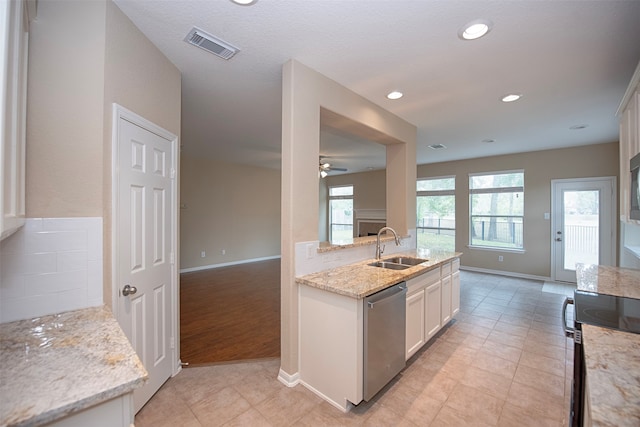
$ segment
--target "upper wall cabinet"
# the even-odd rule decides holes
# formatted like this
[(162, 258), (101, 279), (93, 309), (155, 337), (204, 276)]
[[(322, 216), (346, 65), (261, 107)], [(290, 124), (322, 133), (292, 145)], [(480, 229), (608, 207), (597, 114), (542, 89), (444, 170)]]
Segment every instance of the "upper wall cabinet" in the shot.
[(0, 69), (0, 178), (0, 239), (3, 239), (19, 229), (23, 225), (25, 218), (25, 163), (26, 117), (27, 67), (28, 57), (28, 28), (30, 20), (35, 16), (35, 0), (0, 0), (0, 57), (2, 61)]
[(638, 65), (623, 99), (617, 113), (620, 118), (620, 141), (619, 146), (620, 168), (620, 217), (621, 221), (630, 222), (629, 214), (630, 210), (630, 187), (631, 183), (630, 168), (630, 159), (634, 156), (640, 153), (640, 63)]

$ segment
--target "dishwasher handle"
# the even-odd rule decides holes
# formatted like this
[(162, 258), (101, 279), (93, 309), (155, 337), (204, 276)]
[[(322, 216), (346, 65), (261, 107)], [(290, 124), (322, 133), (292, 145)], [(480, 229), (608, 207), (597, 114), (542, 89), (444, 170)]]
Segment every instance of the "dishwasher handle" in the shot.
[(569, 304), (574, 305), (574, 298), (570, 297), (566, 297), (563, 303), (562, 310), (562, 318), (563, 326), (565, 334), (569, 337), (573, 337), (575, 333), (575, 328), (572, 328), (568, 327), (567, 323), (566, 314), (567, 308)]
[(373, 309), (376, 304), (381, 304), (388, 300), (393, 298), (402, 293), (406, 293), (406, 286), (404, 282), (400, 284), (393, 287), (394, 291), (391, 293), (391, 288), (380, 291), (381, 294), (384, 293), (384, 296), (381, 295), (381, 297), (372, 301), (371, 300), (367, 301), (368, 308)]

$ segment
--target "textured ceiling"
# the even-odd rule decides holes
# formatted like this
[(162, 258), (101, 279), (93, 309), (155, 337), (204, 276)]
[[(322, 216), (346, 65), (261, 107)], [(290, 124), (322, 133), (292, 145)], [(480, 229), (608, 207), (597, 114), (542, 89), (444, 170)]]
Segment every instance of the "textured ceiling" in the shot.
[[(410, 122), (418, 127), (418, 164), (618, 141), (616, 110), (640, 58), (640, 0), (544, 1), (320, 0), (260, 0), (253, 6), (239, 6), (227, 0), (114, 0), (127, 16), (182, 71), (182, 143), (187, 154), (276, 168), (280, 167), (282, 65), (292, 57)], [(356, 142), (331, 128), (322, 133), (321, 154), (332, 156), (335, 167), (349, 167), (349, 172), (384, 166), (384, 150), (371, 143)], [(194, 25), (240, 48), (240, 52), (228, 62), (182, 41)], [(490, 34), (476, 41), (461, 41), (456, 33), (465, 24), (480, 17), (494, 22)], [(514, 92), (524, 94), (521, 100), (508, 104), (500, 102), (502, 95)], [(397, 88), (406, 95), (398, 101), (386, 100), (385, 94)], [(427, 147), (432, 144), (443, 144), (448, 148), (436, 151)], [(570, 126), (588, 124), (584, 130), (569, 130)]]

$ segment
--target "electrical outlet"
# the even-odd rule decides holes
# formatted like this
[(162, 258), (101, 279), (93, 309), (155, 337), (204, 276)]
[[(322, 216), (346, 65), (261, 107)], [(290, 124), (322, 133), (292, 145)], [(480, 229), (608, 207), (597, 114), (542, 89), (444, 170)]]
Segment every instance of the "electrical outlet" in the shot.
[(498, 260), (499, 262), (503, 262), (503, 256), (498, 256)]
[(201, 251), (201, 258), (205, 258), (206, 257), (206, 253), (205, 251)]

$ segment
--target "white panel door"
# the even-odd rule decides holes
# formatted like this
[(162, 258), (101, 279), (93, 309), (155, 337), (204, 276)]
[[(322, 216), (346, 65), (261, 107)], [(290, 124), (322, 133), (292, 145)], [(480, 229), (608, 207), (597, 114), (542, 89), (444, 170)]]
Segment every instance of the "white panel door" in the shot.
[(608, 265), (615, 265), (616, 261), (616, 185), (614, 177), (552, 180), (552, 251), (553, 279), (559, 281), (576, 282), (576, 263)]
[(115, 284), (118, 288), (118, 320), (149, 374), (149, 379), (146, 385), (134, 391), (134, 404), (136, 413), (172, 374), (173, 364), (174, 333), (172, 309), (176, 297), (174, 276), (175, 268), (173, 257), (174, 237), (173, 229), (174, 217), (174, 142), (159, 136), (123, 118), (118, 118), (118, 151), (117, 155), (118, 171), (118, 203), (116, 239), (117, 271)]

